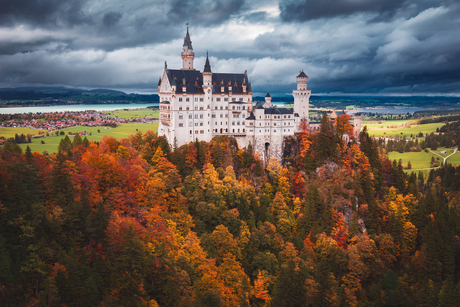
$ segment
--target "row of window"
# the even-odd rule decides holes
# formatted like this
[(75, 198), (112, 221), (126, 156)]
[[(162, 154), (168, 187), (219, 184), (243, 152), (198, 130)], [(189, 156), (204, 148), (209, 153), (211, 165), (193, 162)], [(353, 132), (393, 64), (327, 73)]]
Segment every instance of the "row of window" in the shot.
[[(271, 119), (281, 119), (281, 115), (276, 115)], [(283, 118), (285, 118), (286, 120), (286, 118), (290, 119), (291, 117), (291, 115), (284, 115)], [(270, 115), (265, 115), (264, 118), (266, 119), (270, 119)], [(259, 116), (260, 120), (262, 117), (263, 116)]]
[[(238, 102), (236, 101), (242, 102), (245, 100), (242, 98), (236, 98), (234, 97), (229, 101), (234, 102)], [(195, 97), (194, 100), (196, 102), (204, 102), (204, 98)], [(215, 98), (217, 102), (221, 102), (221, 98), (220, 97), (216, 97), (218, 98)], [(228, 102), (229, 100), (229, 98), (225, 97), (223, 99), (224, 102)], [(190, 98), (186, 96), (185, 101), (186, 102), (190, 102)], [(166, 97), (162, 99), (164, 100), (162, 101), (169, 101), (170, 98)], [(179, 102), (183, 102), (183, 97), (179, 97), (178, 100)], [(212, 101), (214, 101), (214, 98), (212, 98)]]
[[(195, 134), (204, 134), (204, 130), (195, 130)], [(193, 134), (193, 130), (190, 130), (190, 134)], [(209, 133), (209, 130), (208, 131)]]
[[(290, 132), (290, 129), (283, 129), (284, 132)], [(270, 132), (270, 129), (264, 129), (264, 132)], [(262, 133), (262, 131), (263, 130), (259, 129), (259, 133)], [(276, 129), (272, 131), (274, 132), (275, 134), (277, 130)], [(249, 131), (252, 132), (252, 130)]]

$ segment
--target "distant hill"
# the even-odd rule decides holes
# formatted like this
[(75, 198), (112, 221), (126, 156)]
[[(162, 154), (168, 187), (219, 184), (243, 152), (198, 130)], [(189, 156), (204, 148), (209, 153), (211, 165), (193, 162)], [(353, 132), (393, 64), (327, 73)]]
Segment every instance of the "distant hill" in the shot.
[(102, 103), (113, 104), (128, 103), (126, 104), (139, 103), (152, 103), (159, 102), (159, 98), (157, 94), (148, 95), (128, 94), (120, 91), (105, 89), (100, 89), (88, 90), (76, 88), (56, 87), (19, 87), (17, 88), (0, 88), (0, 106), (4, 107), (9, 106), (53, 105), (68, 104), (98, 104)]

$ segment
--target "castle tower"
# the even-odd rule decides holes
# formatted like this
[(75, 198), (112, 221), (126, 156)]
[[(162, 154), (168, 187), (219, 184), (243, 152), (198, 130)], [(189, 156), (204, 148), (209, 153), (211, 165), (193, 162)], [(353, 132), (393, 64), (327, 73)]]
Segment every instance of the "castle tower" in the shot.
[(265, 108), (270, 108), (271, 106), (271, 95), (268, 93), (270, 92), (268, 92), (265, 97), (265, 102), (263, 106)]
[(188, 27), (187, 25), (187, 30), (186, 35), (184, 38), (183, 50), (181, 54), (183, 62), (183, 65), (182, 70), (194, 70), (193, 66), (194, 54), (192, 44), (189, 33)]
[(361, 131), (361, 123), (362, 117), (361, 113), (355, 113), (353, 117), (354, 125), (354, 136), (357, 141), (359, 139), (359, 135)]
[(297, 85), (297, 89), (293, 90), (294, 102), (294, 116), (298, 118), (296, 130), (298, 131), (300, 122), (301, 119), (306, 119), (308, 123), (309, 107), (309, 99), (311, 94), (311, 90), (307, 90), (308, 77), (302, 70), (296, 78)]

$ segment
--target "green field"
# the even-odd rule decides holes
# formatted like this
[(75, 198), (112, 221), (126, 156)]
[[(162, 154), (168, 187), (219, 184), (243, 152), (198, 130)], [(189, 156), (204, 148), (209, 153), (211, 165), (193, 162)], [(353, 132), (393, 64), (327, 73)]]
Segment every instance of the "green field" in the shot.
[(387, 128), (387, 126), (396, 125), (398, 126), (409, 121), (405, 120), (402, 120), (400, 121), (385, 121), (380, 124), (370, 124), (364, 121), (362, 124), (363, 128), (366, 124), (370, 136), (382, 137), (384, 136), (391, 137), (389, 136), (398, 137), (405, 136), (410, 138), (411, 134), (415, 136), (421, 132), (424, 134), (428, 133), (435, 132), (437, 128), (440, 128), (446, 124), (444, 123), (434, 123), (419, 125), (412, 125), (410, 128), (406, 127), (391, 128)]
[[(432, 156), (436, 157), (434, 158), (439, 157), (429, 152), (427, 154), (424, 150), (420, 152), (408, 152), (404, 153), (394, 152), (389, 152), (388, 157), (391, 161), (396, 160), (398, 163), (400, 159), (402, 159), (403, 165), (407, 165), (408, 161), (410, 161), (412, 165), (412, 169), (419, 169), (430, 168), (430, 164), (431, 158)], [(440, 157), (440, 162), (442, 162), (441, 158)]]
[(141, 109), (120, 110), (111, 111), (110, 113), (114, 116), (120, 118), (126, 119), (135, 118), (159, 118), (159, 110), (153, 110), (148, 108), (145, 108)]
[[(399, 161), (400, 158), (405, 166), (409, 160), (412, 165), (412, 169), (419, 169), (430, 168), (431, 157), (439, 158), (440, 163), (442, 163), (444, 159), (437, 155), (430, 152), (426, 153), (427, 152), (423, 151), (419, 152), (408, 152), (404, 153), (394, 152), (390, 152), (387, 157), (392, 161), (394, 160)], [(453, 165), (460, 165), (460, 153), (458, 150), (456, 153), (447, 159), (446, 163), (449, 163)], [(450, 148), (448, 149), (441, 147), (432, 152), (439, 154), (441, 157), (446, 157), (454, 152), (454, 150)], [(445, 154), (439, 153), (444, 150), (446, 150)]]
[[(34, 135), (39, 133), (37, 132), (41, 131), (38, 129), (34, 129), (27, 127), (19, 127), (17, 128), (0, 128), (0, 137), (2, 136), (6, 138), (16, 137), (15, 136), (15, 134), (21, 135), (22, 134), (26, 135), (29, 134)], [(45, 130), (40, 130), (43, 131)]]
[[(94, 127), (87, 127), (81, 126), (63, 129), (60, 131), (64, 131), (67, 136), (68, 132), (86, 132), (92, 134), (85, 136), (90, 140), (98, 141), (105, 135), (111, 136), (119, 139), (126, 138), (130, 135), (137, 133), (136, 129), (141, 132), (144, 133), (149, 130), (157, 132), (159, 123), (128, 123), (116, 128)], [(52, 153), (56, 152), (59, 142), (64, 136), (58, 135), (60, 136), (50, 136), (39, 139), (33, 139), (32, 143), (24, 144), (19, 144), (24, 151), (28, 145), (32, 150), (41, 152), (46, 151)], [(42, 139), (46, 144), (41, 144)], [(73, 141), (73, 136), (69, 138)], [(0, 128), (0, 134), (1, 132), (3, 128)], [(16, 130), (21, 128), (12, 128)], [(96, 132), (100, 129), (100, 133)]]

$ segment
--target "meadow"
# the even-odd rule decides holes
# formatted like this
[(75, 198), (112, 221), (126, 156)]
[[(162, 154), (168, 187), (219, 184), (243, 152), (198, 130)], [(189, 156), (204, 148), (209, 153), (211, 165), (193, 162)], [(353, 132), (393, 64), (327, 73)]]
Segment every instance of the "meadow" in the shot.
[[(94, 127), (78, 126), (59, 130), (64, 132), (66, 135), (52, 136), (45, 136), (44, 138), (32, 139), (32, 143), (23, 144), (19, 144), (24, 151), (28, 145), (32, 151), (46, 152), (51, 153), (56, 153), (59, 142), (70, 132), (88, 132), (87, 138), (88, 140), (99, 141), (105, 135), (111, 136), (118, 139), (126, 138), (133, 134), (137, 133), (139, 131), (144, 133), (150, 130), (157, 132), (159, 123), (129, 123), (127, 124), (123, 124), (119, 127), (115, 128), (105, 127)], [(0, 128), (0, 134), (4, 136), (3, 128)], [(74, 137), (69, 136), (72, 142)], [(42, 140), (46, 144), (40, 144)], [(39, 131), (31, 129), (36, 133)], [(12, 128), (16, 130), (21, 128)], [(15, 131), (12, 136), (14, 137)]]
[[(390, 120), (388, 121), (384, 121), (381, 123), (374, 122), (370, 123), (366, 121), (362, 121), (362, 127), (367, 126), (369, 135), (372, 136), (379, 137), (377, 136), (384, 137), (382, 136), (389, 137), (391, 136), (396, 137), (400, 137), (404, 136), (409, 137), (412, 135), (417, 135), (421, 132), (424, 134), (428, 133), (435, 132), (437, 128), (441, 128), (446, 123), (433, 123), (420, 125), (416, 124), (412, 125), (410, 127), (397, 127), (403, 124), (405, 124), (410, 120)], [(398, 128), (386, 128), (389, 127), (394, 126)]]
[[(437, 150), (433, 150), (432, 152), (427, 152), (423, 151), (419, 152), (405, 152), (407, 153), (392, 152), (388, 153), (388, 157), (391, 161), (395, 160), (398, 162), (401, 158), (403, 165), (407, 165), (408, 161), (410, 161), (412, 165), (412, 169), (419, 169), (430, 168), (431, 157), (439, 158), (439, 162), (443, 164), (443, 158), (441, 157), (446, 157), (453, 153), (454, 149), (450, 148), (438, 147)], [(457, 152), (448, 158), (447, 157), (446, 163), (454, 165), (460, 165), (460, 153), (458, 150)], [(446, 153), (442, 155), (441, 151), (444, 151), (445, 149)]]
[(142, 109), (119, 110), (111, 111), (109, 112), (115, 117), (126, 119), (135, 118), (159, 118), (159, 110), (154, 110), (147, 108)]

